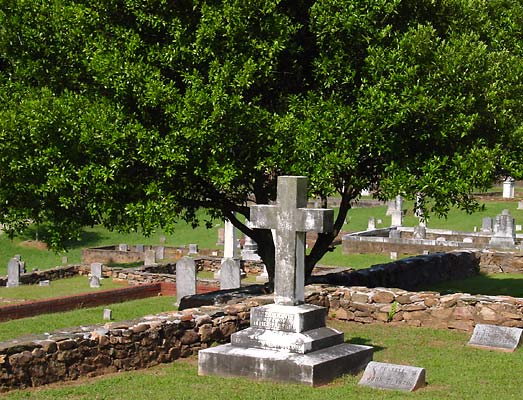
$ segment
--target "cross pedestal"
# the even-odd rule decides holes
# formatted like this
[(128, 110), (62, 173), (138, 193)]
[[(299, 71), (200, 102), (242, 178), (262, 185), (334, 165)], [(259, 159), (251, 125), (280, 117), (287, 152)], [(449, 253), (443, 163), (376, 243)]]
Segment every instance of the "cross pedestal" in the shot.
[(296, 176), (280, 176), (277, 185), (277, 201), (275, 205), (257, 205), (251, 207), (250, 220), (254, 228), (275, 229), (275, 279), (274, 304), (251, 309), (251, 327), (231, 335), (231, 343), (199, 351), (199, 375), (244, 376), (262, 380), (276, 380), (317, 385), (324, 384), (345, 373), (359, 373), (372, 359), (373, 347), (343, 343), (343, 333), (325, 326), (327, 308), (304, 304), (305, 231), (328, 232), (332, 230), (333, 210), (307, 208), (307, 178)]

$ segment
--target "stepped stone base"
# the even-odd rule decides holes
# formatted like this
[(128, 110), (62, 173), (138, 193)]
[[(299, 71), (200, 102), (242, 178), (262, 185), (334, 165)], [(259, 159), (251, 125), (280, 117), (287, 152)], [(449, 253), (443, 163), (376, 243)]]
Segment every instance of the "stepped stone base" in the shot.
[(228, 344), (199, 351), (199, 366), (198, 371), (199, 375), (238, 376), (249, 377), (256, 380), (267, 380), (300, 383), (315, 386), (326, 384), (345, 373), (356, 374), (365, 368), (372, 359), (373, 351), (372, 347), (368, 346), (347, 344), (343, 343), (321, 350), (304, 354), (291, 353), (274, 350), (238, 347)]
[(231, 344), (224, 345), (199, 351), (199, 375), (243, 376), (259, 380), (283, 381), (307, 384), (313, 386), (325, 384), (346, 373), (357, 374), (372, 360), (373, 348), (368, 346), (347, 344), (343, 342), (343, 333), (325, 326), (326, 308), (312, 305), (287, 306), (271, 304), (251, 309), (251, 327), (231, 335)]

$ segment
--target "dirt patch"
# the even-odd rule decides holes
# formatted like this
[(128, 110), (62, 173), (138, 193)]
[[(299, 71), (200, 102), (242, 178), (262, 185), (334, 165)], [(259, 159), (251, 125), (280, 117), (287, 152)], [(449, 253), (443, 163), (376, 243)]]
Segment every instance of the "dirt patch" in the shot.
[(47, 250), (48, 248), (46, 243), (40, 241), (34, 240), (27, 240), (20, 243), (20, 246), (30, 248), (35, 248), (39, 250)]

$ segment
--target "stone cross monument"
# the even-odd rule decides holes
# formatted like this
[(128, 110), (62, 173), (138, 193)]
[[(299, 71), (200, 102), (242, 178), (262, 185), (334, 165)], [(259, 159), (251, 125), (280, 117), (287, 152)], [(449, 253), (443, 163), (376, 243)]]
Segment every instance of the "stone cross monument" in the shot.
[(359, 373), (372, 358), (372, 347), (344, 343), (343, 333), (325, 326), (327, 308), (304, 303), (305, 232), (311, 230), (319, 232), (327, 232), (333, 228), (333, 210), (307, 208), (307, 177), (283, 176), (278, 178), (277, 190), (277, 203), (273, 205), (259, 205), (251, 207), (250, 220), (254, 227), (274, 230), (275, 244), (275, 276), (274, 303), (251, 309), (250, 327), (232, 334), (230, 344), (199, 350), (198, 373), (202, 375), (244, 376), (256, 379), (287, 381), (315, 385), (323, 384), (345, 373)]
[(307, 209), (307, 178), (299, 176), (280, 176), (277, 182), (277, 205), (261, 205), (251, 206), (250, 213), (250, 220), (254, 228), (275, 229), (275, 277), (274, 300), (276, 304), (289, 305), (296, 305), (304, 302), (305, 239), (306, 231), (327, 232), (332, 230), (333, 222), (333, 209)]

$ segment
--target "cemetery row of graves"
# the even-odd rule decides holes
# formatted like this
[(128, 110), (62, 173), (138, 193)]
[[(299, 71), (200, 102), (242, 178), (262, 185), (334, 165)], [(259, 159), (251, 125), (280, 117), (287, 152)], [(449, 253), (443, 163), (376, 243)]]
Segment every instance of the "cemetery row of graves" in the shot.
[[(203, 375), (232, 376), (241, 375), (251, 378), (305, 383), (313, 386), (325, 384), (347, 373), (360, 375), (359, 385), (411, 391), (425, 387), (427, 383), (426, 368), (409, 364), (408, 360), (398, 363), (372, 361), (375, 349), (369, 344), (346, 343), (343, 333), (326, 325), (327, 317), (343, 321), (395, 323), (402, 322), (412, 326), (432, 326), (460, 329), (471, 332), (467, 345), (482, 349), (515, 352), (520, 342), (523, 323), (522, 304), (518, 301), (469, 296), (458, 297), (430, 296), (413, 292), (389, 290), (365, 293), (363, 289), (346, 292), (340, 297), (325, 285), (306, 297), (303, 279), (303, 259), (306, 249), (305, 232), (311, 230), (324, 231), (333, 220), (328, 210), (308, 208), (303, 193), (305, 182), (291, 178), (280, 185), (297, 185), (290, 192), (301, 199), (278, 198), (277, 205), (252, 207), (251, 223), (260, 228), (275, 229), (277, 258), (280, 262), (276, 272), (274, 297), (263, 296), (249, 301), (175, 311), (162, 317), (157, 316), (130, 324), (113, 323), (103, 328), (86, 328), (61, 334), (57, 341), (52, 335), (3, 345), (4, 354), (1, 359), (5, 377), (2, 388), (36, 386), (50, 382), (75, 379), (82, 375), (94, 376), (104, 372), (142, 368), (199, 353), (198, 374)], [(242, 278), (235, 230), (226, 224), (224, 249), (217, 276), (222, 290), (239, 288)], [(480, 232), (491, 237), (488, 245), (511, 252), (518, 242), (515, 220), (507, 209), (488, 222), (485, 218)], [(178, 303), (186, 296), (190, 297), (197, 291), (197, 245), (192, 245), (187, 247), (190, 258), (181, 253), (174, 270)], [(25, 265), (19, 255), (8, 262), (7, 287), (18, 287)], [(148, 249), (140, 244), (133, 249), (143, 254), (145, 266), (158, 264), (165, 256), (165, 245)], [(394, 268), (380, 267), (361, 274), (370, 274), (385, 282), (383, 276), (405, 272), (409, 263), (398, 260)], [(87, 274), (89, 287), (96, 289), (103, 285), (103, 264), (93, 261)], [(248, 241), (243, 246), (242, 259), (257, 262), (255, 243)], [(50, 363), (56, 367), (56, 374), (37, 374), (37, 370)], [(426, 236), (427, 228), (421, 224), (413, 229), (412, 240), (419, 240), (421, 226)], [(438, 268), (443, 264), (440, 256), (435, 263), (424, 258), (417, 261)], [(120, 244), (114, 251), (129, 252), (131, 247)], [(479, 269), (480, 257), (471, 250), (469, 260), (476, 260)], [(105, 308), (103, 319), (112, 320), (111, 309)], [(50, 279), (41, 279), (38, 286), (53, 285)], [(427, 321), (437, 319), (436, 315), (445, 315), (439, 325)], [(453, 326), (444, 324), (451, 319), (464, 322)], [(491, 316), (497, 313), (504, 315), (504, 323)], [(112, 345), (121, 350), (116, 354), (106, 350)], [(140, 357), (135, 356), (131, 348), (141, 347)], [(397, 225), (386, 234), (393, 239), (391, 232), (399, 230)], [(211, 346), (216, 342), (231, 342), (222, 346)], [(60, 375), (63, 362), (70, 366)], [(369, 220), (368, 233), (376, 230)], [(462, 265), (464, 257), (455, 256)], [(79, 354), (88, 355), (81, 360), (77, 359)], [(7, 377), (9, 369), (15, 374)], [(13, 348), (23, 350), (15, 354)], [(398, 258), (390, 252), (390, 258)]]

